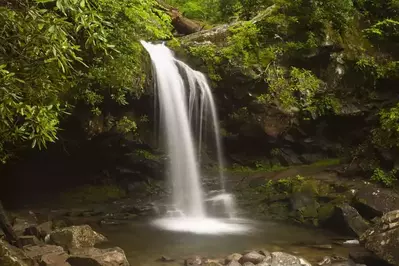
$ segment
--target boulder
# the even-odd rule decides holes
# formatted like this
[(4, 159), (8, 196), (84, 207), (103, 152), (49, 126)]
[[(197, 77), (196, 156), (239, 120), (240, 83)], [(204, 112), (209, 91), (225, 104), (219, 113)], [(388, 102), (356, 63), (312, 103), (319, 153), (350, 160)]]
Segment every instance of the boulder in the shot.
[(334, 221), (338, 219), (338, 223), (336, 223), (336, 226), (344, 226), (344, 227), (348, 233), (352, 233), (354, 235), (358, 236), (358, 237), (364, 233), (369, 227), (368, 223), (365, 221), (355, 208), (352, 207), (347, 204), (343, 204), (341, 205), (335, 207)]
[(107, 241), (106, 237), (96, 232), (88, 225), (83, 225), (79, 226), (73, 226), (60, 229), (54, 231), (49, 234), (49, 242), (53, 244), (61, 246), (67, 249), (77, 248), (92, 247), (97, 244)]
[(190, 258), (185, 260), (184, 265), (187, 266), (197, 266), (201, 265), (203, 261), (201, 257), (197, 256), (196, 256), (192, 258)]
[(375, 255), (370, 251), (369, 251), (362, 247), (359, 247), (353, 250), (350, 250), (349, 254), (349, 258), (354, 262), (358, 264), (373, 265), (381, 265), (379, 266), (386, 265), (383, 261), (382, 261)]
[(24, 247), (24, 250), (27, 256), (32, 259), (37, 261), (41, 259), (43, 255), (47, 254), (56, 253), (65, 253), (64, 249), (62, 247), (53, 245), (38, 245), (36, 246), (30, 246)]
[(233, 261), (239, 261), (242, 257), (242, 255), (238, 253), (233, 253), (226, 257), (225, 262), (227, 264)]
[(99, 249), (91, 247), (86, 248), (72, 249), (70, 251), (70, 256), (66, 261), (72, 266), (128, 266), (130, 265), (127, 259), (123, 250), (117, 247), (113, 248), (105, 249)]
[(35, 236), (39, 239), (45, 240), (44, 239), (48, 233), (49, 234), (52, 230), (53, 225), (52, 221), (48, 221), (39, 225), (33, 225), (25, 229), (24, 233), (22, 234), (27, 235), (31, 235)]
[(18, 237), (19, 240), (22, 246), (33, 245), (40, 245), (41, 243), (39, 239), (35, 236), (31, 235), (27, 235), (29, 236), (22, 236)]
[(394, 191), (389, 189), (379, 188), (372, 185), (368, 185), (358, 190), (355, 196), (356, 208), (362, 216), (368, 219), (371, 219), (375, 217), (380, 216), (385, 213), (396, 210), (399, 205), (399, 195)]
[(65, 253), (64, 252), (60, 253), (54, 253), (44, 254), (41, 258), (39, 262), (39, 265), (42, 266), (72, 266), (65, 260), (67, 260), (69, 256)]
[(379, 222), (376, 223), (373, 227), (369, 229), (362, 235), (360, 239), (367, 249), (371, 251), (380, 258), (389, 263), (395, 265), (399, 265), (399, 210), (389, 212), (383, 215)]
[(241, 264), (245, 264), (246, 262), (250, 262), (254, 264), (257, 264), (265, 260), (266, 258), (265, 256), (255, 251), (251, 251), (251, 252), (244, 254), (239, 260), (239, 261)]
[(0, 265), (3, 266), (29, 266), (34, 265), (34, 262), (21, 250), (15, 247), (0, 239)]
[(28, 228), (36, 226), (36, 223), (33, 223), (35, 222), (20, 218), (15, 218), (13, 222), (13, 229), (17, 235), (23, 235), (24, 233), (27, 229)]
[(230, 262), (225, 265), (227, 266), (243, 266), (237, 261), (234, 260), (230, 261)]
[(301, 266), (301, 263), (299, 259), (295, 256), (282, 252), (274, 252), (270, 255), (272, 255), (272, 259), (271, 264), (273, 266)]

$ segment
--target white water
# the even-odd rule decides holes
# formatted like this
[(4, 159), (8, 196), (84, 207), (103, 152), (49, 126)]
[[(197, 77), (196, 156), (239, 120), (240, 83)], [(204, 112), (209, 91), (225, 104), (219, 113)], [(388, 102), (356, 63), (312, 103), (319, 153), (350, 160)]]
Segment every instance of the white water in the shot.
[[(160, 117), (160, 123), (164, 132), (167, 151), (170, 159), (169, 168), (169, 180), (172, 186), (173, 204), (173, 209), (168, 211), (165, 218), (154, 221), (155, 225), (168, 230), (187, 231), (197, 233), (229, 233), (243, 231), (247, 229), (244, 225), (208, 217), (205, 206), (204, 194), (201, 184), (200, 172), (198, 168), (199, 160), (207, 131), (210, 125), (213, 129), (213, 136), (215, 143), (220, 172), (220, 183), (222, 194), (207, 200), (219, 202), (225, 205), (225, 210), (229, 217), (233, 217), (234, 210), (233, 197), (225, 193), (223, 170), (223, 154), (221, 145), (219, 123), (215, 104), (210, 87), (205, 76), (201, 73), (192, 69), (186, 64), (176, 59), (171, 51), (163, 44), (153, 44), (142, 41), (142, 44), (148, 52), (151, 58), (156, 82), (156, 89), (155, 94), (158, 98)], [(194, 134), (197, 138), (197, 149), (194, 140)]]

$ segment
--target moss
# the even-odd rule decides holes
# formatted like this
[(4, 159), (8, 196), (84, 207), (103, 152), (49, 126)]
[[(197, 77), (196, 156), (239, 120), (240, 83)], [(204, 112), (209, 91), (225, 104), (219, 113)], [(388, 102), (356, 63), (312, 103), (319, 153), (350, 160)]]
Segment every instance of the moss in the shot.
[(341, 163), (341, 159), (339, 158), (334, 158), (330, 159), (322, 160), (316, 162), (310, 165), (313, 166), (317, 167), (320, 166), (328, 166), (339, 165)]
[(335, 207), (335, 204), (329, 203), (319, 206), (321, 207), (317, 210), (318, 216), (317, 214), (319, 222), (323, 222), (327, 220), (333, 215)]
[(100, 185), (96, 186), (90, 185), (86, 185), (67, 192), (62, 193), (60, 196), (62, 202), (73, 205), (78, 204), (103, 203), (108, 201), (120, 199), (126, 197), (126, 191), (116, 185)]

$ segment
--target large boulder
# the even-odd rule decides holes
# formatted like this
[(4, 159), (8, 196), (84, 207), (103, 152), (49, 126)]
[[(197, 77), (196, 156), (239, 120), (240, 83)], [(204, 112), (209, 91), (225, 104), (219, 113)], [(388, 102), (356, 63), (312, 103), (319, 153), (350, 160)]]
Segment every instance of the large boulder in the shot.
[(293, 266), (300, 266), (302, 265), (301, 261), (298, 257), (291, 255), (287, 253), (281, 252), (274, 252), (270, 255), (272, 255), (272, 259), (271, 264), (273, 266), (286, 266), (288, 265)]
[(70, 256), (66, 261), (72, 266), (128, 266), (130, 265), (127, 259), (123, 250), (117, 247), (113, 248), (105, 249), (100, 249), (89, 247), (90, 248), (71, 249)]
[(366, 218), (371, 219), (375, 217), (380, 216), (385, 213), (396, 210), (399, 205), (399, 195), (394, 191), (389, 189), (379, 188), (372, 185), (368, 185), (358, 190), (355, 196), (356, 205), (355, 206), (362, 216)]
[(367, 249), (371, 251), (375, 254), (380, 258), (391, 264), (395, 265), (399, 265), (399, 210), (389, 212), (383, 215), (381, 219), (373, 227), (368, 230), (362, 235), (360, 239)]
[(243, 264), (247, 262), (250, 262), (256, 264), (260, 263), (267, 258), (263, 255), (255, 251), (251, 251), (251, 252), (244, 254), (239, 260), (239, 262)]
[(34, 265), (34, 262), (21, 250), (15, 247), (0, 239), (0, 265), (3, 266), (29, 266)]
[(358, 212), (355, 208), (347, 204), (343, 204), (335, 207), (335, 212), (332, 219), (334, 222), (336, 227), (340, 227), (340, 230), (345, 233), (350, 233), (359, 237), (369, 228), (369, 225)]
[(48, 242), (57, 245), (61, 246), (67, 249), (77, 248), (92, 247), (97, 244), (107, 241), (106, 237), (96, 232), (88, 225), (83, 225), (79, 226), (73, 226), (60, 229), (54, 231), (49, 234)]

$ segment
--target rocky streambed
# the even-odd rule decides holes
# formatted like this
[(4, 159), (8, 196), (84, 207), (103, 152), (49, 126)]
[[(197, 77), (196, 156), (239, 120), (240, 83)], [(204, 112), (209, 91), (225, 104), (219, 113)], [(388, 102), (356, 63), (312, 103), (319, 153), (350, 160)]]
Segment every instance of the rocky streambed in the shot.
[[(49, 208), (31, 208), (13, 213), (13, 226), (24, 246), (20, 249), (9, 245), (4, 240), (0, 241), (0, 266), (37, 265), (70, 266), (111, 265), (136, 265), (141, 266), (154, 265), (228, 265), (232, 266), (269, 265), (273, 266), (306, 265), (366, 265), (370, 266), (399, 265), (399, 196), (393, 189), (386, 189), (354, 177), (346, 178), (338, 175), (339, 169), (299, 167), (271, 173), (240, 173), (230, 178), (228, 186), (235, 193), (241, 216), (250, 219), (253, 230), (241, 235), (200, 235), (178, 232), (163, 231), (152, 226), (150, 222), (157, 214), (151, 197), (146, 200), (142, 197), (133, 199), (129, 197), (107, 203), (84, 205), (61, 209)], [(209, 182), (209, 189), (213, 185)]]

